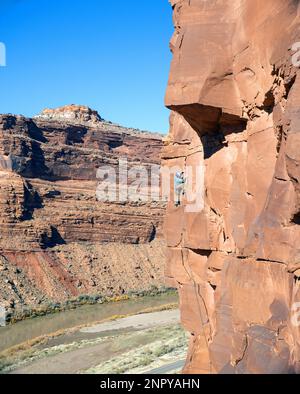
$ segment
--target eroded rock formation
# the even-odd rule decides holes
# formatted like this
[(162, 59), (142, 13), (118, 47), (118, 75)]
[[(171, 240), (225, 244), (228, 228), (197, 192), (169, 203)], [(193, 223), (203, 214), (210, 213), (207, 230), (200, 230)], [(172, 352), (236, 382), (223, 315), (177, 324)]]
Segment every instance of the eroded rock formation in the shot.
[(292, 65), (292, 45), (300, 40), (300, 2), (292, 0), (171, 0), (174, 11), (175, 32), (171, 42), (173, 58), (165, 104), (172, 110), (169, 142), (164, 151), (164, 159), (167, 166), (179, 168), (186, 171), (188, 167), (204, 169), (204, 209), (190, 213), (187, 207), (192, 203), (185, 198), (184, 203), (176, 208), (173, 202), (169, 204), (165, 228), (168, 250), (167, 276), (170, 284), (179, 287), (183, 325), (192, 333), (185, 373), (299, 373), (300, 351), (300, 332), (295, 320), (295, 303), (300, 302), (300, 193), (300, 135), (299, 131), (300, 100), (300, 70)]
[(34, 119), (27, 119), (21, 116), (0, 115), (0, 220), (1, 224), (0, 241), (0, 288), (1, 304), (9, 308), (25, 304), (34, 305), (49, 301), (63, 301), (82, 294), (119, 295), (130, 290), (140, 290), (163, 284), (163, 268), (164, 254), (161, 237), (161, 224), (165, 208), (161, 202), (101, 202), (96, 199), (97, 180), (96, 173), (98, 168), (110, 166), (118, 171), (119, 159), (127, 157), (129, 169), (141, 164), (149, 169), (153, 165), (159, 165), (163, 138), (158, 135), (125, 128), (102, 120), (98, 113), (86, 107), (73, 105), (53, 110), (46, 110)]

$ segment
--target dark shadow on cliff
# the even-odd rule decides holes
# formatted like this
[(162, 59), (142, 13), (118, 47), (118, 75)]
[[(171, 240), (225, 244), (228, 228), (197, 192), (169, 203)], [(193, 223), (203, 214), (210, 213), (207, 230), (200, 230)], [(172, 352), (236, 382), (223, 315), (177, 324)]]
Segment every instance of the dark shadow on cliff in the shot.
[(202, 141), (204, 150), (204, 158), (208, 159), (227, 145), (225, 136), (232, 134), (238, 134), (243, 132), (247, 127), (247, 120), (236, 115), (224, 113), (221, 108), (206, 106), (199, 104), (190, 104), (192, 105), (172, 106), (168, 108), (177, 112), (185, 118), (185, 119), (200, 137)]
[(43, 233), (41, 236), (40, 244), (42, 249), (46, 249), (56, 247), (54, 246), (64, 245), (66, 244), (65, 240), (62, 237), (58, 230), (58, 229), (53, 226), (51, 226), (50, 229), (50, 234), (48, 233)]
[(226, 141), (224, 136), (222, 133), (218, 132), (219, 133), (211, 134), (207, 134), (202, 136), (201, 139), (203, 145), (204, 153), (204, 158), (205, 160), (210, 158), (211, 157), (216, 153), (222, 149), (226, 145)]
[(300, 225), (300, 212), (298, 213), (293, 216), (292, 223), (298, 225)]
[(47, 180), (51, 178), (51, 172), (49, 168), (47, 167), (43, 150), (40, 143), (36, 141), (32, 141), (31, 144), (31, 159), (29, 167), (26, 172), (28, 171), (30, 173), (26, 174), (22, 174), (22, 175), (31, 177), (36, 178), (47, 179)]
[(72, 145), (70, 146), (77, 144), (84, 144), (84, 138), (87, 134), (88, 133), (88, 129), (84, 127), (77, 127), (73, 126), (71, 127), (67, 127), (65, 131), (66, 133), (66, 145)]
[(157, 234), (157, 231), (155, 225), (152, 225), (152, 228), (150, 232), (149, 238), (149, 242), (153, 242), (156, 238)]
[(39, 142), (46, 143), (47, 141), (47, 140), (44, 136), (42, 130), (34, 123), (35, 122), (31, 120), (27, 122), (28, 130), (28, 134), (30, 138)]
[(27, 180), (24, 183), (24, 209), (22, 219), (24, 221), (33, 219), (33, 214), (36, 209), (40, 209), (43, 208), (43, 199)]

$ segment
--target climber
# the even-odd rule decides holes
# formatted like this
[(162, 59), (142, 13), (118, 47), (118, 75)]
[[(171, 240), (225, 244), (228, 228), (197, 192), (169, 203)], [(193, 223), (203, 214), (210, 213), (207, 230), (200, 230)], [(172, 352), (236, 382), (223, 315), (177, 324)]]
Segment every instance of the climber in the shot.
[(185, 195), (185, 185), (186, 181), (184, 172), (176, 172), (174, 179), (174, 187), (176, 198), (175, 206), (177, 207), (181, 205), (181, 197)]

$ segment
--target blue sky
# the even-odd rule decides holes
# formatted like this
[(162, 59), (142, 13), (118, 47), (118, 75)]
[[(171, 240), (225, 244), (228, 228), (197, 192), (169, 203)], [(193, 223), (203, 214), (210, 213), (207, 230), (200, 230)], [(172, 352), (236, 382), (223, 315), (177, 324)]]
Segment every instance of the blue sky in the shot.
[(127, 126), (155, 131), (168, 132), (168, 110), (164, 108), (164, 97), (171, 58), (168, 44), (173, 32), (171, 7), (167, 0), (38, 0), (0, 0), (0, 41), (6, 45), (7, 67), (0, 67), (0, 113), (11, 113), (31, 116), (36, 114), (46, 107), (54, 108), (66, 104), (84, 104), (98, 110), (101, 116), (108, 120)]

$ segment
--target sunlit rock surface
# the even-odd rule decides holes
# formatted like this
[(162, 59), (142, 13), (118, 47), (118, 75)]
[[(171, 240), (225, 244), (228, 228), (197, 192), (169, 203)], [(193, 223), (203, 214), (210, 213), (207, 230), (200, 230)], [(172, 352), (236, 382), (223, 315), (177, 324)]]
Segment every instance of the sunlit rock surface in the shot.
[(1, 225), (0, 240), (0, 304), (12, 308), (25, 304), (34, 305), (48, 301), (63, 301), (83, 294), (120, 295), (131, 290), (140, 290), (163, 285), (164, 254), (162, 236), (162, 220), (165, 210), (164, 204), (159, 201), (98, 201), (96, 197), (98, 168), (111, 167), (118, 174), (120, 160), (128, 159), (128, 169), (143, 165), (150, 174), (151, 166), (159, 166), (163, 136), (126, 128), (103, 120), (97, 112), (83, 106), (72, 105), (52, 110), (46, 110), (33, 119), (10, 115), (0, 115), (0, 221)]
[(165, 104), (172, 110), (170, 135), (163, 154), (165, 164), (171, 167), (177, 166), (186, 172), (187, 167), (204, 168), (204, 208), (195, 212), (188, 212), (188, 201), (177, 208), (170, 202), (165, 225), (165, 234), (168, 246), (168, 262), (166, 272), (169, 283), (179, 288), (183, 324), (192, 334), (185, 372), (191, 373), (299, 373), (300, 349), (300, 330), (294, 323), (293, 308), (295, 303), (300, 301), (300, 200), (299, 187), (300, 135), (299, 130), (300, 98), (300, 82), (299, 69), (293, 66), (291, 48), (300, 38), (299, 1), (285, 0), (210, 0), (173, 0), (175, 32), (171, 44), (173, 58)]

